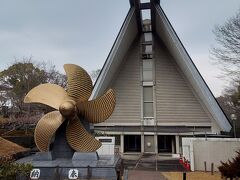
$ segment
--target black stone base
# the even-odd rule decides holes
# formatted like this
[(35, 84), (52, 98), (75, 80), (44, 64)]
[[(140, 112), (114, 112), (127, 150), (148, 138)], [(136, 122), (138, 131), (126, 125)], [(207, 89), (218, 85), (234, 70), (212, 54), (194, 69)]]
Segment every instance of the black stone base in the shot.
[[(39, 179), (44, 180), (50, 180), (48, 179), (55, 180), (64, 180), (69, 179), (69, 170), (71, 173), (73, 169), (76, 174), (76, 169), (78, 172), (78, 177), (75, 179), (96, 179), (117, 180), (118, 178), (120, 168), (121, 160), (120, 156), (116, 155), (105, 155), (99, 156), (95, 153), (75, 153), (72, 159), (63, 159), (59, 158), (51, 160), (49, 153), (44, 155), (43, 154), (39, 155), (34, 155), (23, 158), (18, 160), (17, 163), (29, 163), (33, 165), (34, 169), (40, 169), (40, 175)], [(46, 158), (41, 160), (41, 156)], [(18, 178), (19, 180), (23, 180), (22, 178)]]

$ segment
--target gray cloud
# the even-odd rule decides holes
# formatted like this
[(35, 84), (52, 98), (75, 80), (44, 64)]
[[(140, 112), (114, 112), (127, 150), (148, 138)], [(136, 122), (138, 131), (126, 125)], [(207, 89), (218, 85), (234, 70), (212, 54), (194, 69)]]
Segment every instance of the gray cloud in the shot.
[[(129, 8), (129, 1), (95, 0), (73, 0), (69, 1), (61, 0), (53, 0), (49, 1), (45, 0), (38, 1), (26, 0), (9, 0), (0, 2), (0, 71), (7, 67), (14, 59), (14, 57), (19, 58), (31, 56), (36, 60), (41, 60), (52, 61), (62, 73), (63, 71), (62, 65), (65, 63), (75, 63), (81, 65), (89, 71), (99, 68), (101, 68), (110, 50), (127, 13)], [(161, 0), (161, 4), (164, 10), (184, 45), (210, 87), (216, 95), (220, 94), (224, 84), (216, 77), (221, 73), (218, 68), (210, 63), (209, 56), (209, 49), (211, 45), (215, 43), (212, 31), (215, 24), (222, 24), (229, 17), (235, 14), (240, 4), (240, 0), (210, 0), (195, 1), (191, 0)]]
[(223, 89), (226, 84), (227, 83), (218, 77), (223, 73), (219, 69), (219, 67), (212, 64), (212, 60), (208, 57), (210, 56), (209, 51), (212, 46), (216, 44), (212, 30), (213, 30), (215, 25), (219, 24), (223, 24), (225, 21), (236, 13), (240, 6), (240, 0), (220, 0), (201, 0), (203, 1), (183, 0), (179, 1), (173, 0), (162, 0), (161, 5), (178, 35), (197, 67), (211, 89), (216, 96), (220, 95)]
[(110, 0), (105, 0), (100, 3), (96, 0), (84, 1), (73, 0), (69, 2), (61, 0), (44, 1), (35, 1), (27, 0), (23, 1), (12, 0), (1, 3), (0, 10), (0, 49), (3, 51), (0, 54), (0, 62), (1, 60), (0, 70), (6, 68), (9, 62), (13, 60), (13, 56), (19, 58), (32, 55), (36, 60), (51, 60), (62, 71), (62, 64), (67, 62), (80, 64), (89, 71), (101, 67), (107, 56), (115, 39), (129, 8), (129, 3), (124, 1), (116, 3)]

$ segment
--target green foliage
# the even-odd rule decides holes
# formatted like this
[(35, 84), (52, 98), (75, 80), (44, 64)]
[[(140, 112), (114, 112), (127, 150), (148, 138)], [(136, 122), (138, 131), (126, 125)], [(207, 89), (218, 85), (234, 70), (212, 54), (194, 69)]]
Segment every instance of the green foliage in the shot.
[(240, 151), (236, 151), (237, 155), (232, 161), (228, 160), (228, 162), (222, 162), (221, 160), (221, 163), (222, 165), (218, 167), (220, 172), (221, 172), (222, 176), (229, 178), (233, 178), (240, 177)]
[(47, 81), (47, 77), (45, 72), (37, 67), (36, 67), (31, 63), (23, 63), (19, 62), (11, 66), (6, 70), (5, 69), (2, 73), (2, 77), (4, 77), (5, 81), (12, 89), (15, 94), (21, 96), (26, 90), (30, 89), (39, 84)]
[(0, 164), (0, 179), (11, 179), (17, 176), (18, 175), (23, 176), (25, 177), (29, 175), (31, 170), (32, 170), (33, 166), (30, 164), (21, 164), (15, 163), (11, 161), (7, 161)]
[(1, 72), (0, 73), (0, 84), (8, 89), (5, 94), (6, 98), (11, 101), (11, 103), (14, 107), (18, 109), (20, 113), (22, 113), (25, 107), (23, 101), (25, 96), (31, 89), (40, 84), (45, 83), (53, 83), (57, 84), (61, 86), (66, 86), (66, 76), (62, 74), (55, 70), (55, 66), (51, 65), (48, 65), (44, 62), (39, 63), (37, 64), (32, 61), (31, 57), (28, 59), (24, 59), (21, 61), (16, 62), (5, 70)]
[(45, 72), (37, 67), (34, 66), (33, 63), (29, 62), (24, 63), (20, 62), (19, 62), (15, 64), (14, 64), (7, 69), (1, 72), (0, 76), (1, 84), (3, 84), (6, 86), (11, 88), (11, 89), (8, 93), (8, 97), (11, 99), (13, 104), (18, 107), (20, 111), (22, 111), (23, 101), (24, 97), (29, 90), (34, 87), (40, 84), (41, 83), (43, 83), (47, 82), (47, 77)]

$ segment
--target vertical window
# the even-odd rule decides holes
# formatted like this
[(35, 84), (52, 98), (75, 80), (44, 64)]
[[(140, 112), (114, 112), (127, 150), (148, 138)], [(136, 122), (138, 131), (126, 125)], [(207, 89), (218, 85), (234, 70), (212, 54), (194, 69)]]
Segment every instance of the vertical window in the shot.
[[(143, 91), (143, 117), (145, 118), (149, 118), (149, 119), (154, 117), (153, 104), (153, 61), (152, 57), (153, 59), (152, 53), (153, 55), (152, 35), (151, 30), (152, 32), (151, 19), (151, 10), (149, 9), (142, 9), (141, 12), (143, 37), (142, 44), (142, 71)], [(151, 2), (148, 0), (140, 0), (141, 3), (146, 2), (144, 1)]]
[(147, 19), (150, 20), (151, 20), (151, 10), (149, 9), (145, 9), (141, 10), (142, 21)]
[(146, 19), (142, 21), (143, 25), (142, 23), (143, 28), (143, 32), (148, 32), (152, 31), (151, 20), (147, 19)]
[(152, 45), (150, 44), (143, 44), (142, 47), (142, 59), (151, 59), (152, 57)]
[(140, 0), (140, 3), (150, 3), (150, 0)]
[(144, 35), (144, 42), (152, 42), (152, 33), (150, 32), (145, 32)]
[(153, 111), (153, 87), (151, 86), (144, 86), (143, 89), (143, 116), (146, 117), (152, 117), (154, 116)]
[(142, 25), (143, 31), (144, 32), (146, 32), (151, 31), (152, 27), (151, 26), (151, 10), (149, 9), (145, 9), (141, 10)]
[(153, 66), (152, 68), (153, 64), (152, 59), (147, 59), (149, 60), (143, 60), (143, 81), (153, 81), (153, 70), (152, 72)]
[(115, 145), (121, 145), (121, 140), (119, 139), (121, 139), (120, 136), (121, 135), (114, 135), (115, 139)]
[(145, 44), (142, 46), (143, 50), (142, 48), (142, 53), (147, 54), (152, 54), (152, 45), (150, 44)]

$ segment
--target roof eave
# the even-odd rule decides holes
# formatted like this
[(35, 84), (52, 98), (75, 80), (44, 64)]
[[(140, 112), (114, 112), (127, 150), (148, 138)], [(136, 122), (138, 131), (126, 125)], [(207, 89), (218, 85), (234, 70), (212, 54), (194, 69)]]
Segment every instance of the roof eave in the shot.
[(114, 74), (120, 65), (126, 53), (138, 34), (138, 28), (135, 7), (131, 7), (118, 34), (117, 38), (115, 40), (114, 45), (113, 45), (100, 73), (95, 83), (92, 95), (91, 95), (90, 99), (96, 98), (97, 96), (102, 95), (108, 86), (111, 81)]
[(231, 129), (231, 125), (229, 121), (219, 105), (211, 91), (196, 67), (191, 58), (184, 47), (166, 16), (159, 4), (154, 4), (156, 20), (155, 25), (155, 30), (158, 35), (164, 42), (167, 47), (172, 54), (176, 61), (179, 66), (187, 78), (191, 83), (195, 91), (206, 107), (207, 107), (221, 129), (223, 131), (229, 132)]

